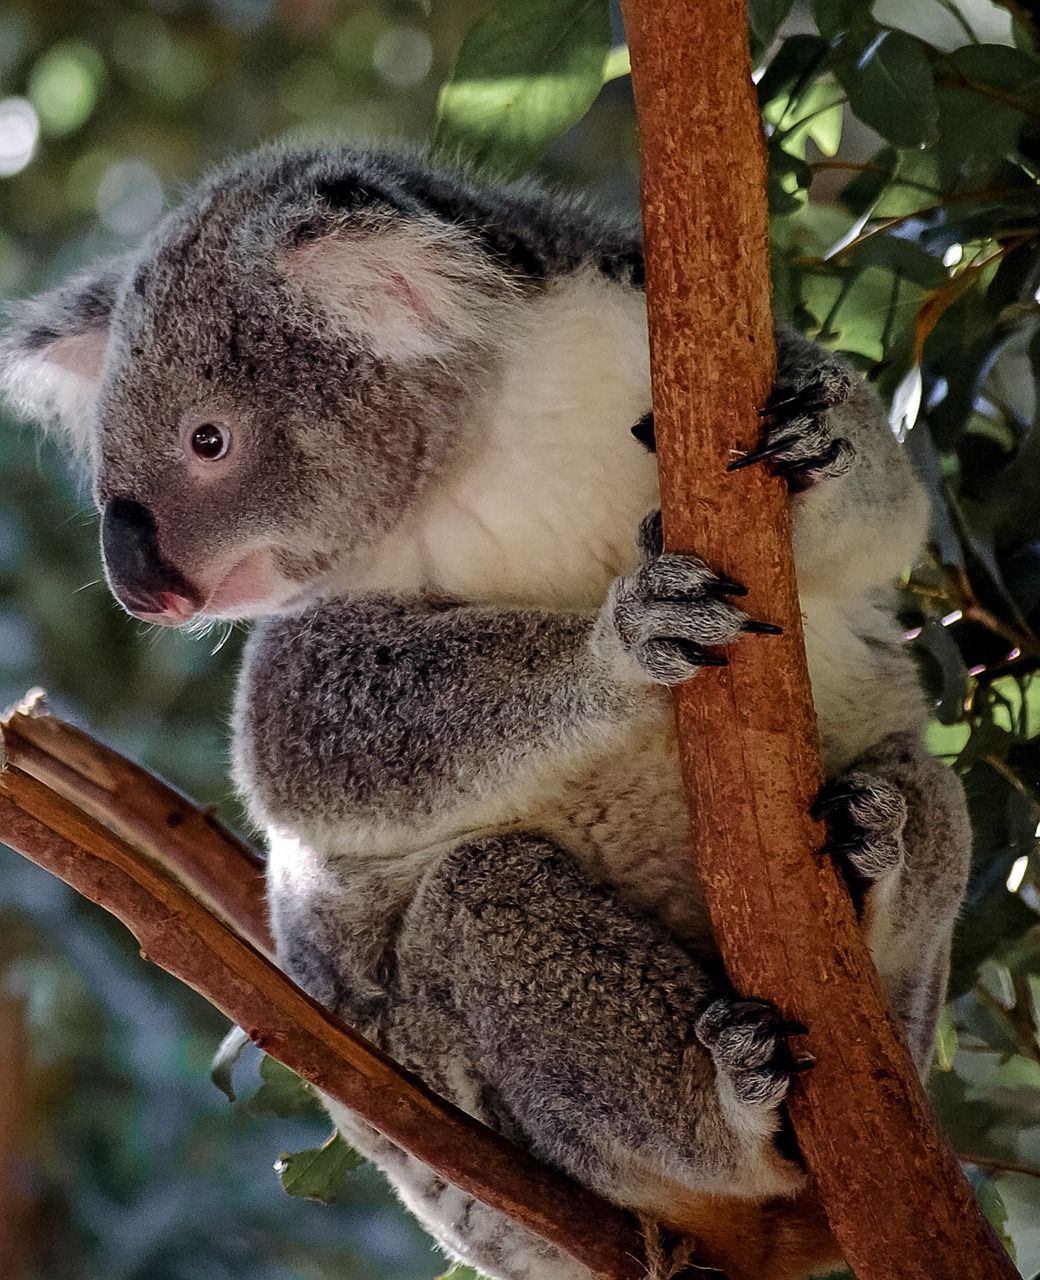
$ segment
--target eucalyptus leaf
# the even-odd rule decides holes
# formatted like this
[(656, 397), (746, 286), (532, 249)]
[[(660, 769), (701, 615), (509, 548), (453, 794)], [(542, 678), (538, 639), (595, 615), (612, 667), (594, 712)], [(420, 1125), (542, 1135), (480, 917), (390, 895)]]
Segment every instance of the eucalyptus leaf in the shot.
[(245, 1048), (251, 1042), (248, 1033), (241, 1027), (233, 1026), (227, 1033), (221, 1042), (213, 1058), (210, 1071), (211, 1081), (233, 1102), (237, 1099), (233, 1085), (234, 1070)]
[(1008, 1213), (996, 1182), (992, 1174), (976, 1166), (970, 1164), (965, 1167), (967, 1175), (980, 1207), (1007, 1250), (1012, 1260), (1016, 1258), (1014, 1243), (1008, 1231)]
[(936, 1055), (936, 1066), (941, 1070), (947, 1072), (952, 1070), (958, 1043), (957, 1030), (950, 1004), (945, 1004), (941, 1009), (936, 1031), (935, 1051)]
[(611, 38), (608, 0), (500, 0), (469, 32), (463, 43), (451, 78), (441, 90), (434, 144), (435, 157), (452, 161), (462, 160), (502, 177), (517, 177), (536, 165), (555, 140), (586, 113), (602, 87)]
[(857, 266), (877, 266), (885, 268), (927, 289), (939, 288), (947, 282), (948, 275), (941, 260), (929, 253), (914, 241), (892, 235), (874, 234), (846, 251), (846, 258)]
[(1006, 156), (1015, 148), (1022, 130), (1040, 108), (1040, 68), (1022, 52), (1007, 46), (980, 45), (961, 48), (949, 56), (949, 69), (940, 74), (937, 96), (939, 111), (939, 154), (945, 186), (952, 188), (981, 187), (1004, 165)]
[(251, 1114), (270, 1115), (284, 1119), (302, 1116), (316, 1119), (324, 1117), (325, 1113), (309, 1084), (292, 1071), (270, 1055), (265, 1055), (258, 1066), (262, 1084), (246, 1105)]
[[(812, 87), (816, 77), (822, 70), (830, 54), (827, 42), (812, 34), (797, 34), (785, 40), (758, 83), (757, 92), (760, 107), (765, 111), (771, 103), (782, 98), (784, 109)], [(780, 116), (772, 117), (774, 123), (780, 123)]]
[(750, 29), (753, 39), (757, 42), (760, 49), (764, 50), (773, 42), (780, 27), (792, 10), (794, 0), (748, 0), (748, 13)]
[(336, 1132), (322, 1147), (293, 1153), (283, 1153), (275, 1164), (283, 1189), (291, 1196), (334, 1203), (342, 1196), (347, 1175), (365, 1162)]
[(833, 40), (848, 32), (870, 27), (874, 25), (870, 12), (871, 4), (860, 0), (812, 0), (812, 11), (819, 33), (828, 40)]
[(880, 29), (866, 42), (855, 40), (844, 42), (833, 64), (835, 73), (848, 94), (850, 106), (856, 115), (889, 142), (906, 147), (930, 145), (938, 139), (938, 109), (931, 63), (921, 42), (899, 30)]

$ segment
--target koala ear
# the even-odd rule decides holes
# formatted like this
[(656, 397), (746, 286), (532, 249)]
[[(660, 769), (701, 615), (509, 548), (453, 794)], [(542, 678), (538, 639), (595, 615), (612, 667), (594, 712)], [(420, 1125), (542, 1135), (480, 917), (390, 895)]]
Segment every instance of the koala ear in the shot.
[(41, 296), (12, 306), (0, 342), (0, 388), (16, 412), (45, 425), (56, 420), (78, 446), (85, 443), (90, 411), (101, 378), (111, 314), (126, 267), (122, 259), (107, 261)]
[(282, 269), (290, 286), (317, 305), (344, 336), (359, 340), (377, 356), (402, 363), (421, 358), (443, 358), (463, 344), (488, 345), (494, 333), (492, 315), (515, 287), (465, 232), (432, 219), (396, 217), (378, 225), (344, 225), (295, 245), (282, 256)]

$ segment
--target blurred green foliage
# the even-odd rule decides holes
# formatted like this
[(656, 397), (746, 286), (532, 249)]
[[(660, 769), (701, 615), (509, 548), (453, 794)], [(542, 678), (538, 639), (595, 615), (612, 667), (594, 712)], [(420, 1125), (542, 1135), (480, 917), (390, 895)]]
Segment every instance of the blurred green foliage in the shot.
[[(1034, 429), (1040, 362), (1040, 46), (1025, 10), (977, 0), (751, 0), (750, 17), (757, 86), (768, 135), (776, 307), (821, 341), (847, 352), (879, 389), (933, 493), (932, 553), (905, 580), (905, 624), (936, 707), (929, 741), (965, 778), (976, 836), (975, 873), (957, 934), (950, 998), (940, 1029), (932, 1096), (993, 1221), (1014, 1238), (1024, 1276), (1040, 1273), (1040, 671), (1040, 437)], [(409, 139), (511, 177), (538, 163), (541, 173), (632, 211), (635, 189), (635, 131), (619, 27), (605, 0), (456, 0), (339, 5), (330, 0), (161, 0), (65, 6), (29, 0), (0, 8), (0, 293), (39, 289), (85, 258), (133, 243), (208, 163), (274, 135)], [(164, 975), (142, 967), (123, 929), (33, 868), (0, 850), (0, 978), (24, 999), (33, 1044), (25, 1169), (34, 1227), (29, 1277), (177, 1280), (217, 1277), (434, 1277), (439, 1265), (369, 1170), (337, 1179), (339, 1204), (324, 1207), (284, 1196), (271, 1166), (305, 1199), (349, 1158), (292, 1080), (249, 1050), (235, 1077), (255, 1080), (255, 1095), (230, 1105), (205, 1077), (224, 1026), (208, 1007)], [(12, 427), (0, 432), (0, 699), (42, 682), (57, 705), (236, 821), (225, 770), (225, 719), (240, 636), (153, 634), (119, 613), (102, 585), (88, 501), (52, 446)]]

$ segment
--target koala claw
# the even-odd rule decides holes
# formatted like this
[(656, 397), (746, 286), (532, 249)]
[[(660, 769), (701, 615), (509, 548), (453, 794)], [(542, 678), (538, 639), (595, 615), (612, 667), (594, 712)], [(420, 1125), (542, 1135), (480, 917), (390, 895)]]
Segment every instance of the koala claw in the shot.
[(638, 541), (645, 561), (636, 572), (615, 580), (595, 625), (592, 638), (593, 649), (613, 664), (622, 659), (621, 668), (630, 680), (634, 665), (642, 679), (670, 686), (689, 680), (703, 666), (727, 666), (726, 656), (705, 650), (731, 643), (741, 634), (782, 635), (782, 629), (771, 623), (749, 619), (728, 597), (747, 594), (743, 584), (713, 571), (697, 557), (664, 553), (662, 547), (660, 512), (653, 512), (641, 523)]
[(826, 413), (844, 402), (854, 387), (852, 375), (836, 366), (805, 386), (794, 388), (778, 385), (759, 414), (768, 421), (757, 448), (730, 463), (726, 470), (733, 472), (760, 462), (768, 462), (773, 473), (785, 477), (792, 492), (800, 492), (825, 478), (839, 476), (847, 472), (856, 453), (848, 439), (832, 437), (825, 420)]
[(814, 815), (827, 821), (829, 837), (824, 850), (839, 864), (854, 895), (868, 888), (899, 865), (903, 854), (902, 834), (907, 816), (906, 800), (901, 791), (890, 783), (865, 773), (853, 773), (823, 787), (814, 807)]
[(846, 402), (855, 384), (852, 375), (839, 366), (831, 366), (821, 373), (817, 378), (803, 385), (797, 386), (778, 385), (774, 387), (765, 405), (760, 411), (760, 416), (789, 421), (807, 415), (817, 415)]
[(804, 1024), (785, 1020), (773, 1004), (765, 1000), (722, 998), (713, 1002), (699, 1015), (694, 1029), (697, 1039), (710, 1052), (718, 1072), (726, 1079), (738, 1101), (749, 1107), (770, 1108), (778, 1106), (786, 1096), (791, 1074), (813, 1066), (812, 1058), (795, 1061), (787, 1044), (787, 1036), (806, 1034)]

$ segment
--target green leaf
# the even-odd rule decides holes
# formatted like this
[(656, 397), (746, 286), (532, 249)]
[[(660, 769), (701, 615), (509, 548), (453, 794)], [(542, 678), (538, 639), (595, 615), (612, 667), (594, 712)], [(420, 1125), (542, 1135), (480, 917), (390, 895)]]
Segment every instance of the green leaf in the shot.
[(1008, 1230), (1008, 1213), (995, 1180), (990, 1173), (968, 1163), (965, 1170), (980, 1207), (1014, 1262), (1016, 1256), (1014, 1244)]
[(785, 149), (804, 159), (806, 139), (811, 138), (824, 155), (835, 156), (840, 142), (843, 117), (843, 95), (839, 86), (829, 78), (814, 83), (796, 98), (776, 100), (766, 114), (767, 119), (776, 124), (774, 137), (780, 139)]
[(1011, 26), (1012, 39), (1015, 47), (1024, 53), (1035, 59), (1038, 55), (1038, 48), (1031, 20), (1026, 20), (1013, 14)]
[(269, 1055), (265, 1055), (258, 1066), (262, 1084), (246, 1105), (248, 1110), (255, 1114), (275, 1116), (284, 1119), (301, 1116), (323, 1117), (325, 1113), (318, 1102), (310, 1085), (295, 1073)]
[(749, 0), (748, 9), (750, 27), (752, 35), (762, 49), (768, 48), (775, 38), (777, 32), (790, 13), (793, 6), (793, 0)]
[(452, 1268), (447, 1272), (442, 1274), (437, 1280), (482, 1280), (481, 1274), (472, 1268), (460, 1264)]
[(843, 42), (833, 70), (847, 92), (853, 113), (888, 141), (901, 146), (913, 147), (932, 144), (937, 140), (938, 111), (932, 67), (922, 44), (902, 31), (881, 29), (868, 40), (853, 39)]
[(342, 1193), (347, 1175), (364, 1163), (363, 1159), (336, 1132), (321, 1148), (309, 1149), (296, 1153), (283, 1153), (274, 1166), (284, 1189), (291, 1196), (334, 1203)]
[(770, 122), (776, 124), (782, 119), (783, 111), (811, 87), (815, 78), (821, 71), (830, 51), (825, 41), (813, 35), (801, 34), (785, 39), (756, 87), (760, 107), (764, 112), (769, 105), (782, 98), (777, 113), (766, 113)]
[(959, 72), (976, 84), (1003, 90), (1026, 106), (1031, 102), (1035, 105), (1040, 72), (1034, 59), (1014, 47), (1000, 44), (977, 44), (964, 46), (950, 55), (950, 60)]
[(936, 1064), (939, 1069), (945, 1072), (951, 1071), (958, 1045), (956, 1025), (954, 1021), (951, 1005), (946, 1004), (941, 1009), (937, 1027), (935, 1044)]
[(622, 44), (611, 49), (606, 58), (604, 64), (602, 78), (605, 83), (631, 74), (631, 65), (630, 52), (627, 44)]
[(452, 78), (441, 89), (433, 151), (439, 159), (464, 160), (506, 179), (519, 176), (539, 162), (551, 144), (588, 111), (602, 86), (610, 45), (610, 20), (607, 0), (501, 0), (471, 29), (463, 42)]
[(236, 1100), (233, 1084), (233, 1073), (244, 1049), (250, 1042), (249, 1034), (239, 1026), (233, 1026), (224, 1037), (215, 1054), (211, 1064), (210, 1075), (214, 1084), (223, 1091), (232, 1103)]
[(813, 0), (813, 15), (821, 36), (831, 41), (850, 31), (874, 25), (870, 12), (872, 6), (862, 0)]
[(1014, 149), (1030, 113), (1040, 109), (1040, 70), (1032, 59), (1008, 46), (979, 45), (962, 48), (948, 56), (952, 74), (941, 74), (937, 97), (939, 109), (939, 152), (943, 180), (947, 189), (970, 187), (974, 189), (992, 179), (1004, 167), (1006, 155)]
[(927, 289), (939, 288), (948, 281), (947, 272), (942, 263), (911, 240), (891, 235), (876, 233), (848, 250), (845, 256), (858, 267), (876, 266), (885, 268)]
[(793, 155), (782, 147), (771, 141), (769, 149), (768, 198), (770, 211), (776, 214), (793, 213), (802, 207), (805, 201), (804, 192), (808, 190), (812, 180), (811, 170), (802, 158)]

